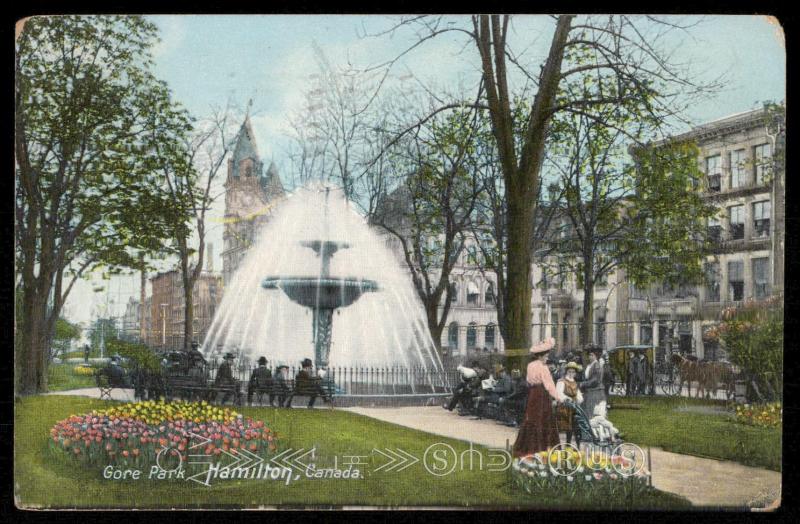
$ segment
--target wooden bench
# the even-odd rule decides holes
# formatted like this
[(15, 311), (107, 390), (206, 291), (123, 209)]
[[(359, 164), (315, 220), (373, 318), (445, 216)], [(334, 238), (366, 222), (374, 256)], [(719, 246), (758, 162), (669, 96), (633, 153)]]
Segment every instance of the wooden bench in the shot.
[(295, 380), (287, 380), (283, 382), (278, 382), (273, 379), (265, 385), (256, 386), (252, 388), (254, 399), (258, 402), (266, 395), (278, 398), (279, 402), (286, 401), (298, 396), (303, 397), (310, 397), (315, 396), (330, 400), (331, 407), (333, 407), (336, 387), (334, 381), (324, 380), (305, 382), (299, 386), (295, 384)]

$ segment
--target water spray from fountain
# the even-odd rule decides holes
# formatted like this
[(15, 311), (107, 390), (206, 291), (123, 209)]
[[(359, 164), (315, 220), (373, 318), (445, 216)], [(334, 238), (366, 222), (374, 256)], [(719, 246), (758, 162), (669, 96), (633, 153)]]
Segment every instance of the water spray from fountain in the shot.
[(252, 360), (264, 354), (270, 361), (296, 365), (304, 358), (313, 358), (316, 367), (364, 367), (422, 367), (441, 371), (442, 364), (427, 328), (423, 308), (407, 272), (381, 236), (369, 227), (365, 219), (351, 208), (342, 191), (321, 182), (294, 191), (275, 211), (268, 224), (263, 227), (234, 275), (203, 344), (203, 353), (211, 358), (229, 350)]

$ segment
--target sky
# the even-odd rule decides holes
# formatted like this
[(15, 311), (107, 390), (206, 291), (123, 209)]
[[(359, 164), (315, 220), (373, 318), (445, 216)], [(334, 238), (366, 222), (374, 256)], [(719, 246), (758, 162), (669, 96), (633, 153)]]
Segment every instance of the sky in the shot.
[[(289, 118), (300, 109), (312, 75), (318, 70), (313, 44), (317, 44), (334, 68), (349, 65), (358, 68), (372, 67), (400, 53), (416, 40), (413, 32), (407, 29), (379, 36), (396, 22), (396, 18), (381, 16), (312, 15), (216, 16), (216, 15), (149, 16), (159, 29), (161, 40), (153, 50), (155, 75), (168, 83), (174, 98), (198, 118), (209, 114), (214, 107), (223, 107), (228, 99), (243, 109), (252, 98), (251, 118), (259, 151), (266, 165), (273, 160), (285, 179), (290, 168), (287, 156)], [(724, 75), (724, 89), (714, 97), (690, 108), (688, 116), (696, 124), (759, 107), (762, 101), (785, 99), (785, 45), (781, 29), (774, 20), (766, 17), (728, 15), (702, 18), (672, 17), (683, 22), (700, 22), (687, 33), (677, 34), (671, 42), (680, 61), (690, 61), (696, 78), (711, 79)], [(463, 33), (452, 32), (428, 41), (410, 52), (392, 70), (393, 79), (412, 73), (427, 85), (448, 89), (475, 85), (478, 73), (477, 52)], [(87, 323), (95, 316), (107, 314), (121, 315), (130, 296), (139, 297), (139, 276), (115, 277), (110, 282), (90, 281), (77, 283), (67, 302), (64, 315), (71, 320)], [(552, 35), (553, 22), (546, 16), (525, 15), (512, 18), (509, 42), (517, 54), (531, 64), (541, 63)], [(214, 270), (221, 271), (223, 197), (219, 199), (210, 216), (209, 242), (214, 243)], [(468, 17), (450, 17), (444, 22), (451, 27), (469, 26)], [(93, 291), (103, 286), (103, 293)]]

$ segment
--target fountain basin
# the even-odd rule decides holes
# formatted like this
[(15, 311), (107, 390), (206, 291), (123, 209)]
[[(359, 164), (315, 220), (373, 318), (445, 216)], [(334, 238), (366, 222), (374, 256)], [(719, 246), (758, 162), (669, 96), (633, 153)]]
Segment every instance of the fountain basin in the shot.
[(266, 289), (280, 289), (294, 302), (309, 308), (322, 309), (334, 309), (349, 306), (359, 299), (364, 292), (378, 291), (379, 287), (375, 281), (355, 278), (339, 278), (299, 277), (267, 277), (262, 282), (262, 287)]

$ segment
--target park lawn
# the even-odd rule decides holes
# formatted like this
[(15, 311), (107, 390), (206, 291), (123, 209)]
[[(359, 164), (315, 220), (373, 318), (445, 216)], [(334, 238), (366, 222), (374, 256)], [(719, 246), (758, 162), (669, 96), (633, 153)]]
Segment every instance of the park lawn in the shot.
[[(675, 410), (679, 408), (707, 406), (724, 407), (725, 401), (718, 401), (677, 397), (646, 397), (626, 398), (612, 397), (609, 418), (625, 436), (625, 440), (644, 446), (659, 447), (668, 451), (734, 461), (745, 465), (760, 467), (776, 471), (781, 471), (781, 428), (763, 428), (737, 423), (732, 415), (708, 414)], [(642, 409), (613, 409), (614, 404), (621, 407), (635, 403)]]
[(447, 476), (435, 476), (427, 472), (421, 461), (399, 472), (372, 471), (389, 460), (371, 450), (401, 449), (421, 459), (427, 447), (438, 442), (449, 444), (459, 454), (469, 448), (466, 443), (394, 425), (344, 411), (264, 408), (241, 408), (242, 414), (263, 420), (276, 432), (283, 446), (295, 449), (316, 447), (316, 465), (324, 467), (338, 457), (340, 465), (345, 455), (365, 456), (370, 465), (360, 468), (366, 478), (355, 480), (302, 478), (287, 485), (282, 482), (258, 480), (217, 480), (206, 486), (182, 480), (105, 480), (101, 468), (92, 469), (48, 448), (49, 429), (62, 418), (113, 404), (108, 401), (66, 396), (36, 396), (17, 400), (15, 407), (15, 489), (17, 504), (22, 507), (81, 508), (135, 507), (140, 508), (217, 508), (275, 506), (304, 506), (331, 507), (354, 506), (441, 506), (527, 508), (686, 509), (692, 506), (686, 499), (650, 488), (639, 500), (629, 501), (592, 499), (590, 495), (570, 500), (560, 493), (542, 493), (534, 497), (511, 486), (510, 471), (458, 470)]
[(88, 375), (80, 375), (74, 372), (75, 365), (66, 363), (56, 364), (51, 363), (48, 367), (48, 391), (64, 391), (76, 389), (87, 388), (96, 386), (96, 381), (94, 376)]

